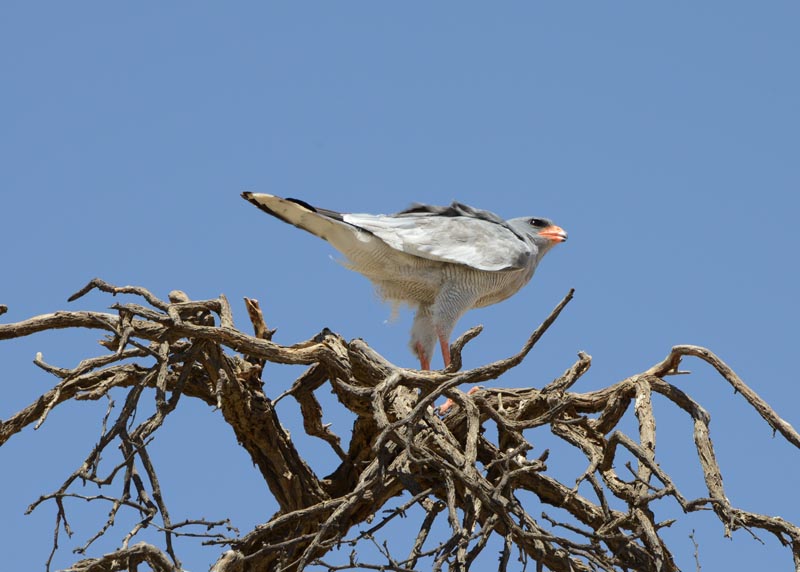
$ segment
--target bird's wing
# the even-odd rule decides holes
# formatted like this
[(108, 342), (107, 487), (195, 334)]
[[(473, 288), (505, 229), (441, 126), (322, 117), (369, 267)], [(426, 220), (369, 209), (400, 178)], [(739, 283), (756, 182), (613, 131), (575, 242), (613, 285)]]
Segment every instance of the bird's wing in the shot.
[(497, 215), (457, 203), (444, 207), (418, 204), (405, 211), (392, 215), (347, 214), (315, 207), (296, 199), (286, 199), (271, 195), (245, 192), (242, 196), (265, 212), (328, 241), (339, 250), (349, 256), (358, 250), (373, 249), (378, 245), (371, 239), (372, 235), (396, 251), (431, 260), (460, 264), (484, 271), (502, 271), (526, 268), (536, 256), (536, 246), (525, 240)]
[(395, 215), (343, 214), (342, 219), (346, 222), (373, 234), (395, 249), (405, 253), (432, 260), (460, 264), (484, 271), (502, 271), (526, 268), (535, 257), (535, 246), (512, 231), (501, 219), (491, 220), (484, 217), (464, 214), (444, 214), (427, 210), (423, 205)]

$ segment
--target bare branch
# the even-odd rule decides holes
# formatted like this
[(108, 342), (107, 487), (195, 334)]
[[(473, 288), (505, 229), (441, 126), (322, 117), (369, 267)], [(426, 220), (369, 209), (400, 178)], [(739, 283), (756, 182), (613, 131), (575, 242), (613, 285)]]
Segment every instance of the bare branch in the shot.
[[(182, 291), (172, 291), (167, 303), (140, 286), (116, 287), (96, 278), (69, 299), (74, 301), (92, 290), (134, 296), (142, 303), (113, 304), (112, 313), (79, 311), (48, 314), (0, 326), (0, 341), (63, 328), (101, 329), (106, 336), (100, 343), (109, 353), (85, 359), (72, 369), (47, 364), (39, 354), (34, 363), (55, 377), (54, 387), (0, 425), (0, 445), (30, 424), (38, 426), (65, 401), (109, 398), (99, 437), (85, 458), (56, 491), (41, 496), (28, 511), (52, 500), (56, 510), (51, 562), (62, 530), (72, 537), (66, 510), (74, 500), (109, 506), (107, 521), (75, 551), (82, 554), (113, 529), (120, 511), (133, 511), (139, 518), (122, 536), (119, 551), (74, 563), (73, 572), (133, 570), (141, 563), (158, 572), (181, 568), (174, 538), (199, 538), (206, 546), (231, 548), (220, 555), (213, 569), (219, 572), (262, 570), (299, 571), (313, 564), (329, 571), (353, 569), (414, 570), (469, 569), (490, 546), (498, 546), (498, 570), (507, 570), (515, 552), (522, 565), (559, 572), (636, 570), (640, 572), (670, 572), (679, 569), (661, 531), (674, 521), (659, 519), (659, 500), (673, 502), (686, 513), (712, 510), (729, 534), (740, 528), (755, 536), (767, 531), (791, 550), (796, 567), (800, 566), (800, 528), (782, 518), (741, 510), (725, 494), (721, 469), (710, 438), (710, 413), (665, 378), (677, 374), (683, 356), (698, 357), (711, 365), (786, 442), (800, 448), (800, 435), (715, 355), (697, 346), (675, 346), (666, 359), (646, 371), (585, 394), (571, 390), (591, 366), (591, 357), (583, 352), (563, 374), (541, 388), (486, 388), (469, 397), (456, 387), (494, 379), (520, 364), (574, 296), (571, 290), (513, 356), (462, 372), (462, 351), (482, 328), (472, 328), (452, 344), (452, 365), (445, 371), (425, 372), (397, 367), (359, 340), (346, 341), (328, 330), (292, 347), (275, 344), (256, 300), (245, 299), (255, 336), (237, 330), (227, 298), (193, 301)], [(174, 522), (158, 473), (147, 447), (169, 417), (185, 399), (199, 399), (218, 408), (280, 506), (279, 513), (240, 537), (227, 518), (208, 520), (190, 515)], [(652, 392), (665, 396), (674, 407), (686, 412), (694, 427), (692, 442), (708, 493), (702, 498), (686, 498), (658, 460)], [(340, 459), (337, 469), (320, 479), (282, 424), (279, 406), (289, 396), (300, 405), (305, 433), (323, 440)], [(557, 447), (527, 458), (534, 447), (525, 430), (546, 425), (558, 438), (585, 456), (585, 469), (567, 484), (549, 476), (547, 463), (563, 453)], [(323, 420), (325, 411), (318, 390), (329, 389), (355, 419), (347, 447)], [(261, 378), (262, 370), (273, 364), (302, 364), (308, 367), (284, 394), (271, 396)], [(390, 531), (399, 519), (419, 518), (406, 557), (395, 555)], [(161, 531), (163, 548), (133, 541), (147, 526)], [(435, 413), (435, 402), (444, 396), (454, 400), (455, 407), (444, 419)], [(622, 432), (619, 422), (631, 410), (639, 425), (633, 436)], [(381, 562), (363, 562), (356, 549), (366, 542)], [(90, 496), (74, 490), (78, 482), (95, 484), (101, 491)], [(123, 387), (127, 393), (118, 411), (108, 392)], [(519, 499), (527, 492), (538, 497), (537, 512)], [(143, 421), (135, 416), (144, 402), (152, 413)], [(614, 468), (621, 452), (635, 461), (621, 463), (622, 474)], [(99, 460), (117, 454), (110, 469)], [(541, 511), (549, 505), (566, 512)]]
[(127, 548), (116, 551), (97, 558), (91, 558), (79, 561), (62, 572), (111, 572), (135, 570), (139, 564), (146, 563), (155, 572), (180, 572), (180, 567), (172, 565), (166, 555), (154, 546), (144, 543), (139, 543)]

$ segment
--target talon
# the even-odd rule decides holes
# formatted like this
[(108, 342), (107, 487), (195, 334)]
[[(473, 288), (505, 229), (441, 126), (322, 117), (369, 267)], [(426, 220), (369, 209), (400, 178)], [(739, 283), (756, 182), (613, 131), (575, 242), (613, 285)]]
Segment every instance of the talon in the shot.
[[(447, 401), (438, 407), (439, 413), (443, 415), (453, 406), (455, 402), (451, 399), (447, 399)], [(480, 390), (483, 389), (483, 386), (473, 386), (467, 393), (468, 396), (471, 395)]]

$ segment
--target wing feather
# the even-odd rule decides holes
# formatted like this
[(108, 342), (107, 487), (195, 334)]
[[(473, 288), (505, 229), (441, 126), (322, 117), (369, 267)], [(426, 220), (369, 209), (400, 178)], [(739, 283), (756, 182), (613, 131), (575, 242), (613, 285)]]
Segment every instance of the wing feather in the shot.
[(527, 266), (531, 257), (535, 256), (534, 245), (522, 239), (505, 225), (482, 218), (466, 216), (442, 216), (435, 213), (423, 212), (394, 215), (342, 214), (344, 221), (372, 233), (394, 249), (427, 259), (460, 264), (486, 271), (501, 271), (521, 269)]

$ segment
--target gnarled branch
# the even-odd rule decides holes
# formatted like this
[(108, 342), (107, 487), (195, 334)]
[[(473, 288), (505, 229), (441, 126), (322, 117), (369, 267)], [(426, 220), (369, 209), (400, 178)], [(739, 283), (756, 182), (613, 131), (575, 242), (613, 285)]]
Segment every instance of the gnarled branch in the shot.
[[(696, 357), (710, 364), (789, 443), (800, 448), (799, 435), (710, 350), (693, 346), (676, 346), (662, 363), (602, 389), (583, 393), (571, 390), (591, 366), (591, 357), (584, 353), (563, 374), (541, 388), (483, 389), (469, 397), (456, 387), (491, 380), (519, 365), (573, 297), (570, 291), (515, 356), (462, 372), (461, 351), (481, 330), (472, 329), (453, 344), (450, 369), (426, 373), (393, 365), (359, 340), (347, 341), (327, 330), (293, 347), (274, 343), (256, 301), (247, 305), (255, 336), (237, 330), (226, 297), (196, 302), (177, 290), (164, 302), (142, 287), (116, 287), (96, 278), (69, 299), (74, 300), (94, 289), (143, 301), (113, 304), (112, 312), (58, 312), (0, 326), (0, 341), (55, 329), (86, 328), (104, 330), (106, 352), (67, 369), (47, 364), (40, 356), (35, 363), (56, 377), (55, 387), (0, 424), (0, 445), (29, 425), (41, 425), (54, 408), (69, 400), (96, 400), (126, 390), (123, 406), (115, 413), (111, 399), (99, 439), (79, 466), (56, 491), (42, 496), (29, 509), (51, 500), (57, 506), (55, 548), (59, 530), (69, 530), (65, 501), (75, 498), (111, 504), (108, 521), (79, 549), (82, 554), (113, 527), (117, 511), (134, 509), (141, 517), (113, 554), (78, 561), (70, 570), (80, 572), (134, 569), (142, 561), (158, 572), (181, 568), (172, 540), (177, 536), (200, 536), (207, 545), (225, 547), (214, 568), (218, 572), (261, 570), (301, 570), (313, 563), (331, 571), (354, 568), (395, 570), (468, 568), (498, 539), (500, 570), (506, 570), (513, 554), (553, 571), (602, 570), (673, 571), (679, 569), (660, 531), (672, 521), (659, 521), (655, 500), (670, 498), (686, 513), (711, 509), (730, 533), (739, 528), (768, 531), (789, 548), (800, 567), (800, 528), (785, 520), (736, 508), (726, 495), (709, 431), (710, 414), (668, 379), (686, 356)], [(162, 490), (147, 446), (166, 419), (187, 397), (217, 407), (260, 472), (280, 508), (272, 518), (241, 536), (230, 536), (229, 520), (188, 519), (175, 524), (167, 507), (171, 492)], [(708, 494), (701, 498), (686, 498), (659, 463), (656, 445), (656, 418), (650, 402), (654, 391), (688, 414), (694, 428), (694, 447)], [(299, 403), (305, 431), (328, 445), (341, 462), (329, 476), (318, 477), (280, 421), (280, 401), (290, 398)], [(531, 460), (527, 430), (545, 425), (569, 447), (577, 448), (586, 458), (586, 469), (569, 485), (548, 475), (548, 462), (557, 462), (558, 452), (548, 451)], [(355, 420), (347, 449), (323, 420), (323, 406), (315, 394), (326, 385)], [(410, 553), (401, 557), (376, 539), (398, 519), (413, 512), (422, 515)], [(287, 392), (269, 397), (261, 381), (262, 370), (271, 364), (300, 364), (309, 366)], [(560, 521), (546, 513), (536, 517), (520, 498), (522, 491), (534, 494), (543, 505), (564, 509), (571, 520)], [(145, 527), (156, 527), (163, 532), (164, 548), (131, 543)], [(115, 444), (122, 452), (121, 462), (102, 473), (99, 458)], [(621, 418), (632, 409), (638, 423), (638, 434), (629, 436), (620, 429)], [(636, 462), (620, 475), (614, 464), (622, 447)], [(103, 492), (89, 497), (74, 491), (76, 481), (95, 483)], [(434, 403), (445, 396), (457, 405), (445, 418), (438, 415)], [(366, 543), (372, 546), (378, 562), (363, 561), (357, 550)], [(136, 410), (151, 397), (153, 414), (137, 422)], [(328, 558), (342, 545), (352, 550), (343, 563)], [(579, 494), (577, 486), (586, 481), (592, 494)], [(433, 534), (444, 525), (449, 534)]]

